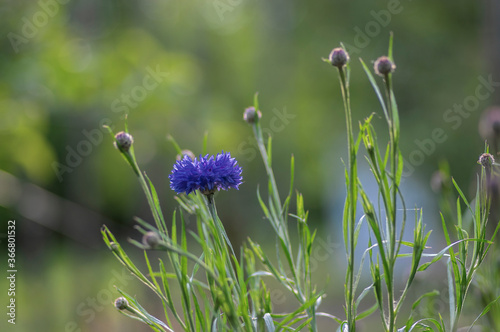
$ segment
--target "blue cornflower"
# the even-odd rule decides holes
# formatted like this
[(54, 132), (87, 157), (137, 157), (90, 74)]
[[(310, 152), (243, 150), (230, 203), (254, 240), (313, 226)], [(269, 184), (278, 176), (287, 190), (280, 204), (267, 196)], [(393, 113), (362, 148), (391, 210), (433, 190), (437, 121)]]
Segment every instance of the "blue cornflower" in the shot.
[(242, 183), (242, 179), (241, 175), (242, 169), (234, 158), (231, 158), (230, 152), (226, 153), (223, 152), (214, 157), (207, 154), (205, 157), (200, 156), (193, 161), (187, 154), (182, 160), (177, 161), (173, 168), (172, 172), (169, 176), (171, 189), (178, 193), (184, 192), (188, 194), (195, 190), (199, 190), (204, 194), (209, 194), (221, 189), (226, 190), (230, 188), (237, 188)]

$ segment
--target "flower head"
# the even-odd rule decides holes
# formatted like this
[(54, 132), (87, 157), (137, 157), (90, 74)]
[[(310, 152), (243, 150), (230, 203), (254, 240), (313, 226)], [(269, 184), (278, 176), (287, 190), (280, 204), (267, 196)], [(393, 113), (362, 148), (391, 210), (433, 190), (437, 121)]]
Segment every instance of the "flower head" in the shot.
[(115, 300), (114, 304), (117, 309), (122, 310), (127, 309), (129, 305), (127, 300), (123, 297), (120, 297)]
[(395, 71), (396, 67), (396, 65), (386, 56), (381, 56), (375, 61), (374, 65), (374, 69), (377, 75), (384, 77), (391, 73)]
[(258, 110), (255, 110), (255, 107), (252, 106), (245, 109), (244, 113), (243, 118), (247, 123), (252, 124), (258, 121), (262, 117), (262, 113)]
[(143, 237), (142, 241), (145, 246), (149, 248), (156, 248), (161, 241), (161, 240), (157, 233), (150, 231), (143, 235)]
[(329, 61), (332, 65), (336, 67), (341, 68), (347, 64), (349, 60), (349, 55), (343, 48), (339, 47), (332, 50), (329, 56)]
[(177, 161), (173, 168), (172, 172), (169, 176), (171, 189), (178, 193), (184, 192), (188, 194), (195, 190), (199, 190), (204, 194), (209, 194), (221, 189), (226, 190), (230, 188), (237, 188), (242, 182), (241, 174), (242, 170), (235, 159), (231, 157), (230, 152), (226, 153), (222, 152), (214, 157), (207, 154), (205, 157), (200, 156), (193, 161), (190, 157), (186, 156), (181, 160)]
[(122, 152), (127, 153), (132, 145), (133, 143), (133, 137), (129, 134), (125, 132), (122, 131), (118, 133), (115, 136), (116, 141), (114, 143), (115, 147)]
[(491, 168), (495, 161), (493, 156), (491, 154), (487, 153), (483, 153), (479, 158), (478, 163), (479, 164), (483, 166), (484, 168), (489, 169)]

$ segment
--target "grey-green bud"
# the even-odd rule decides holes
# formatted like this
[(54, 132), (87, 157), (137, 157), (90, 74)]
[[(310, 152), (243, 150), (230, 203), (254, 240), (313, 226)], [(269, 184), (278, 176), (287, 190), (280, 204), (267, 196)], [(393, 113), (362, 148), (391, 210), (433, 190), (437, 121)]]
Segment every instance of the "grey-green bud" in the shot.
[(181, 154), (179, 154), (176, 156), (176, 160), (181, 160), (186, 156), (190, 157), (192, 161), (193, 160), (194, 162), (195, 157), (194, 153), (190, 150), (189, 150), (186, 149), (181, 151)]
[(374, 64), (374, 69), (377, 75), (384, 77), (391, 73), (395, 71), (396, 67), (396, 65), (386, 56), (382, 56), (377, 59)]
[(115, 300), (114, 305), (118, 310), (123, 310), (128, 308), (129, 304), (127, 300), (123, 297), (120, 297)]
[(243, 118), (247, 123), (252, 124), (258, 121), (262, 116), (261, 112), (259, 110), (255, 110), (255, 107), (252, 106), (245, 109), (244, 113)]
[(133, 142), (133, 137), (129, 134), (125, 132), (121, 131), (115, 135), (115, 140), (116, 138), (115, 144), (114, 142), (116, 148), (122, 152), (128, 152), (134, 141)]
[(158, 234), (154, 232), (151, 231), (144, 234), (143, 237), (142, 241), (145, 246), (151, 248), (156, 248), (156, 247), (161, 241), (161, 240)]
[(113, 242), (110, 242), (110, 246), (109, 246), (112, 251), (117, 252), (119, 247), (117, 243)]
[(479, 158), (478, 163), (482, 165), (485, 168), (489, 170), (495, 161), (494, 158), (491, 154), (487, 153), (483, 153)]
[(339, 47), (332, 50), (329, 56), (329, 60), (332, 65), (336, 67), (341, 68), (347, 64), (349, 60), (350, 59), (348, 54), (343, 48)]

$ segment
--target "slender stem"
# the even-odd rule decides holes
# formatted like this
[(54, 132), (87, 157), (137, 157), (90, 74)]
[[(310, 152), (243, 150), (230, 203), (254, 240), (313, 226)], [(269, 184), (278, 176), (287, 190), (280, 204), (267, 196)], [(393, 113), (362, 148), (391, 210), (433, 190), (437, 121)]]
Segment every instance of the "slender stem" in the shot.
[(397, 111), (392, 108), (392, 95), (391, 78), (389, 74), (385, 76), (387, 105), (389, 116), (389, 121), (388, 121), (390, 136), (390, 150), (391, 158), (390, 167), (392, 179), (391, 197), (392, 203), (392, 209), (388, 212), (389, 246), (389, 270), (385, 277), (388, 295), (389, 317), (389, 323), (388, 330), (392, 332), (396, 330), (397, 306), (395, 310), (395, 302), (393, 281), (394, 277), (394, 265), (397, 257), (396, 240), (397, 195), (398, 189), (397, 177), (398, 139), (395, 117), (393, 112)]
[(391, 259), (395, 260), (396, 256), (396, 224), (397, 202), (397, 193), (398, 189), (397, 178), (397, 168), (398, 146), (398, 139), (396, 134), (395, 121), (393, 113), (394, 111), (392, 105), (391, 90), (391, 86), (390, 75), (386, 75), (385, 79), (386, 85), (386, 90), (388, 103), (387, 104), (390, 116), (390, 122), (389, 122), (391, 150), (391, 163), (392, 187), (392, 202), (393, 202), (391, 214), (391, 225), (392, 231), (390, 235), (391, 237), (390, 241), (391, 251)]
[(350, 332), (355, 332), (356, 328), (354, 293), (355, 292), (354, 285), (355, 249), (355, 235), (356, 197), (357, 180), (356, 163), (356, 149), (354, 145), (354, 140), (352, 130), (352, 122), (348, 84), (343, 66), (342, 68), (339, 68), (339, 78), (340, 80), (346, 118), (347, 135), (348, 145), (348, 174), (349, 178), (348, 193), (348, 241), (348, 251), (347, 290), (346, 298), (347, 316), (348, 328)]
[(461, 308), (457, 308), (455, 314), (455, 320), (454, 318), (453, 323), (450, 329), (451, 332), (456, 332), (458, 329), (458, 324), (461, 313)]
[(254, 135), (255, 135), (260, 153), (264, 163), (269, 180), (271, 182), (272, 196), (277, 214), (280, 219), (280, 223), (277, 226), (281, 233), (279, 236), (283, 238), (290, 252), (292, 252), (292, 250), (287, 227), (286, 222), (286, 216), (282, 216), (282, 205), (274, 175), (273, 169), (269, 163), (268, 157), (267, 150), (265, 146), (261, 128), (260, 126), (260, 122), (256, 122), (253, 126)]
[[(218, 238), (224, 241), (227, 245), (222, 245), (222, 249), (228, 261), (229, 266), (233, 267), (230, 259), (230, 254), (228, 250), (227, 251), (227, 246), (231, 249), (231, 253), (235, 258), (236, 256), (231, 243), (228, 237), (218, 216), (216, 209), (214, 195), (215, 194), (211, 193), (206, 196), (206, 204), (207, 206), (215, 227), (215, 229), (218, 233)], [(234, 277), (234, 273), (232, 273), (232, 277)], [(233, 272), (232, 269), (229, 270)]]
[[(226, 313), (231, 324), (236, 331), (241, 331), (241, 326), (237, 318), (237, 308), (238, 304), (234, 303), (233, 300), (238, 298), (238, 294), (240, 291), (240, 287), (244, 287), (244, 285), (239, 285), (236, 281), (238, 280), (231, 260), (231, 254), (229, 253), (228, 246), (231, 250), (232, 256), (236, 257), (232, 246), (220, 220), (218, 217), (216, 209), (214, 196), (213, 192), (205, 195), (206, 199), (205, 201), (214, 224), (214, 230), (218, 233), (216, 237), (220, 240), (215, 242), (220, 242), (220, 248), (225, 260), (225, 269), (233, 283), (231, 284), (235, 287), (230, 287), (225, 283), (221, 286), (221, 290), (226, 298), (227, 304), (230, 305), (230, 311)], [(234, 292), (234, 294), (230, 293)]]
[(148, 184), (147, 183), (145, 178), (138, 165), (134, 154), (129, 151), (127, 152), (121, 152), (125, 157), (131, 166), (134, 172), (137, 176), (139, 180), (141, 186), (145, 194), (158, 230), (163, 231), (168, 237), (168, 230), (162, 226), (162, 221), (160, 216), (160, 212), (157, 209), (152, 195)]
[[(260, 122), (256, 121), (253, 125), (253, 130), (261, 156), (263, 160), (269, 183), (269, 202), (271, 210), (271, 214), (270, 221), (275, 229), (279, 238), (284, 244), (284, 250), (287, 257), (288, 264), (294, 280), (294, 293), (298, 300), (303, 304), (314, 296), (313, 291), (308, 291), (307, 283), (310, 282), (310, 275), (308, 280), (307, 274), (309, 267), (305, 266), (301, 271), (301, 264), (305, 265), (306, 259), (301, 260), (297, 255), (297, 261), (294, 260), (292, 244), (290, 240), (287, 222), (287, 212), (288, 206), (284, 209), (280, 198), (273, 170), (271, 164), (270, 156), (264, 140)], [(313, 332), (317, 331), (316, 320), (316, 314), (314, 306), (306, 309), (308, 315), (311, 319), (309, 326), (309, 330)], [(299, 225), (299, 236), (302, 233)], [(300, 274), (304, 271), (304, 275)]]

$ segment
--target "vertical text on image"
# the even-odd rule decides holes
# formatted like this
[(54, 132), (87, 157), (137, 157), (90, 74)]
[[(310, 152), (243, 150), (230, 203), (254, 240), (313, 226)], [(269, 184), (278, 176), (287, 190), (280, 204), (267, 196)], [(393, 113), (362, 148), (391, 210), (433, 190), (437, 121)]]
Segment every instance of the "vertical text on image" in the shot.
[(7, 307), (7, 311), (8, 323), (12, 324), (16, 324), (16, 272), (17, 274), (16, 263), (16, 221), (14, 220), (9, 220), (7, 228), (7, 250), (8, 254), (7, 263), (7, 273), (8, 287), (7, 293), (9, 300)]

